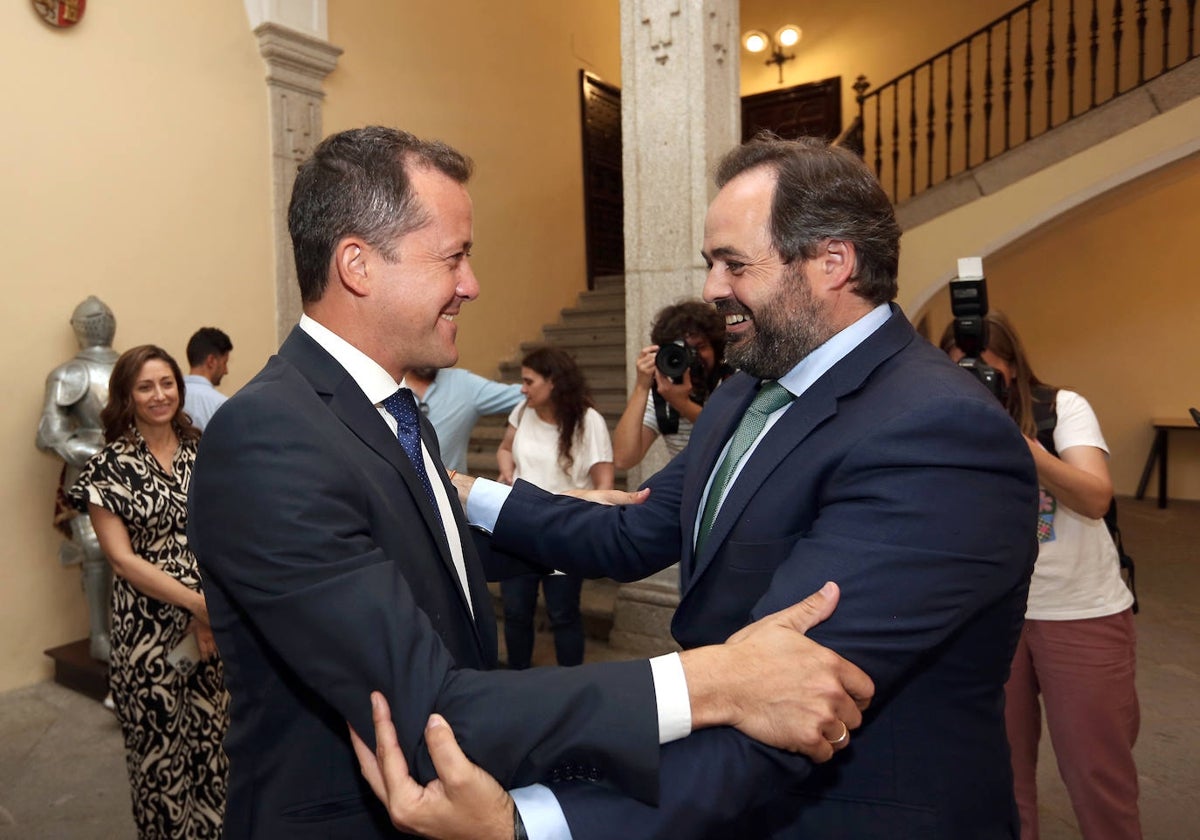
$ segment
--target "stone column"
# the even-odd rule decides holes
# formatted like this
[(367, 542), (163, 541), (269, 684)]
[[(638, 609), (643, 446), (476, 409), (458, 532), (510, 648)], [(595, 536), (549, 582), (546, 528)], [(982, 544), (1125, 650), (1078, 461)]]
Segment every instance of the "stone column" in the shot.
[(322, 137), (323, 80), (335, 67), (342, 50), (324, 40), (268, 20), (254, 27), (261, 54), (266, 62), (272, 153), (272, 209), (275, 250), (276, 325), (278, 341), (282, 341), (300, 316), (301, 307), (286, 216), (296, 171)]
[[(739, 8), (737, 0), (621, 0), (622, 58), (622, 112), (626, 273), (627, 380), (632, 387), (636, 353), (646, 342), (652, 317), (659, 309), (682, 298), (700, 295), (706, 270), (700, 254), (705, 212), (713, 191), (711, 174), (717, 160), (740, 140), (740, 110), (738, 66)], [(678, 599), (678, 573), (674, 567), (646, 581), (621, 587), (618, 594), (611, 641), (616, 646), (644, 654), (671, 648), (669, 623)], [(665, 452), (656, 445), (639, 468), (630, 471), (630, 484), (638, 483), (665, 465)]]

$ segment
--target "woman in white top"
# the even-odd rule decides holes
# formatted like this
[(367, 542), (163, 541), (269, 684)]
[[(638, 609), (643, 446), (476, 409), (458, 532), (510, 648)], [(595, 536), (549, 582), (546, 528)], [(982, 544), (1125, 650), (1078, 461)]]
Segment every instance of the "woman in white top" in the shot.
[[(981, 359), (997, 370), (1006, 386), (1005, 405), (1026, 436), (1037, 468), (1041, 497), (1037, 527), (1039, 550), (1030, 585), (1026, 617), (1006, 691), (1006, 718), (1023, 840), (1038, 838), (1036, 770), (1042, 715), (1038, 700), (1040, 693), (1058, 764), (1084, 838), (1140, 838), (1137, 774), (1132, 752), (1139, 726), (1139, 705), (1134, 682), (1136, 637), (1132, 614), (1133, 597), (1120, 576), (1118, 554), (1103, 519), (1113, 496), (1106, 444), (1090, 404), (1076, 392), (1050, 387), (1036, 377), (1014, 328), (1001, 313), (987, 315), (989, 337)], [(1035, 415), (1048, 416), (1051, 401), (1057, 416), (1053, 429), (1053, 453), (1039, 442)], [(962, 352), (953, 347), (951, 357), (960, 358)]]
[[(593, 406), (584, 377), (571, 356), (558, 348), (544, 347), (531, 352), (522, 360), (522, 392), (526, 399), (512, 411), (504, 438), (497, 452), (500, 480), (511, 485), (518, 477), (553, 493), (574, 489), (613, 489), (614, 469), (611, 440), (604, 419)], [(557, 573), (511, 578), (500, 583), (504, 610), (504, 631), (509, 668), (526, 669), (531, 663), (534, 640), (533, 622), (539, 583), (542, 587), (555, 642), (558, 665), (577, 665), (583, 662), (584, 638), (579, 606), (582, 578)]]

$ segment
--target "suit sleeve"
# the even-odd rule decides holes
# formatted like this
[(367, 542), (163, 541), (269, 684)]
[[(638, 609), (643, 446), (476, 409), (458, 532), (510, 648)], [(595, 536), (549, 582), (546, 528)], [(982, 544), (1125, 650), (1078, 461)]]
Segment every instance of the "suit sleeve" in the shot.
[(807, 758), (771, 748), (742, 735), (734, 729), (724, 727), (703, 730), (662, 747), (660, 799), (656, 806), (621, 796), (599, 786), (580, 782), (557, 783), (549, 786), (561, 804), (574, 840), (608, 840), (614, 836), (613, 825), (621, 826), (619, 835), (627, 840), (717, 840), (773, 836), (770, 823), (776, 816), (771, 807), (798, 787), (807, 777), (813, 765)]
[(934, 651), (973, 617), (995, 604), (1026, 588), (1036, 553), (1036, 475), (1030, 454), (1013, 422), (984, 403), (942, 398), (896, 417), (856, 442), (826, 486), (826, 497), (812, 529), (799, 540), (774, 575), (770, 587), (752, 611), (752, 621), (796, 602), (830, 579), (838, 583), (843, 594), (832, 618), (812, 629), (807, 635), (863, 668), (875, 680), (877, 703), (882, 703)]
[[(297, 406), (274, 399), (246, 399), (224, 408), (204, 435), (191, 489), (190, 532), (213, 607), (214, 631), (236, 649), (223, 652), (229, 662), (261, 657), (267, 667), (302, 685), (324, 717), (347, 721), (370, 742), (373, 738), (368, 692), (381, 689), (390, 699), (402, 748), (422, 782), (435, 776), (422, 738), (425, 721), (432, 711), (446, 716), (470, 756), (508, 787), (570, 776), (575, 769), (637, 797), (653, 801), (657, 793), (657, 721), (650, 669), (645, 661), (520, 672), (486, 672), (458, 669), (426, 613), (429, 580), (408, 580), (412, 569), (432, 569), (384, 552), (376, 540), (368, 513), (388, 488), (371, 485), (371, 473), (352, 468), (362, 452), (351, 452), (348, 436), (336, 436)], [(413, 518), (410, 498), (394, 500), (398, 522)], [(418, 536), (408, 541), (410, 551), (430, 550)]]
[(569, 496), (552, 494), (518, 479), (502, 509), (492, 535), (492, 545), (498, 550), (586, 578), (608, 577), (623, 582), (641, 580), (679, 561), (682, 547), (679, 514), (685, 453), (681, 453), (643, 486), (651, 489), (649, 500), (640, 505), (625, 507), (594, 504)]

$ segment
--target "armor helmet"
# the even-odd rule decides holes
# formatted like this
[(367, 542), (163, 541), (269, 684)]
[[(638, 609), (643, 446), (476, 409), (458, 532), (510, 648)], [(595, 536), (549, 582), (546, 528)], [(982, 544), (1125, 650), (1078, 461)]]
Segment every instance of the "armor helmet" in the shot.
[(100, 346), (111, 347), (115, 335), (116, 321), (111, 309), (93, 294), (78, 305), (73, 312), (70, 322), (81, 348)]

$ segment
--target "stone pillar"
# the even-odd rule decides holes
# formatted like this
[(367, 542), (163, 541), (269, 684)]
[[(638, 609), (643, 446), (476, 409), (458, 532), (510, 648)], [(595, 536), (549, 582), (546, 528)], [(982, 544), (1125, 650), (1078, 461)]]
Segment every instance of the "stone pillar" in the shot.
[[(632, 387), (636, 353), (646, 342), (653, 315), (666, 304), (701, 294), (706, 270), (700, 254), (705, 210), (714, 191), (711, 174), (717, 160), (740, 140), (740, 108), (738, 67), (739, 9), (737, 0), (621, 0), (622, 60), (622, 119), (625, 222), (627, 380)], [(678, 574), (674, 567), (644, 582), (622, 586), (617, 597), (611, 641), (616, 645), (642, 653), (671, 648), (668, 623), (678, 601)], [(665, 465), (665, 451), (655, 445), (638, 469), (629, 472), (633, 486)]]
[(342, 50), (324, 40), (272, 21), (266, 21), (254, 27), (261, 54), (266, 62), (272, 152), (272, 212), (275, 249), (276, 326), (278, 340), (282, 341), (300, 316), (301, 306), (287, 222), (287, 210), (297, 168), (322, 138), (323, 80), (335, 67)]

